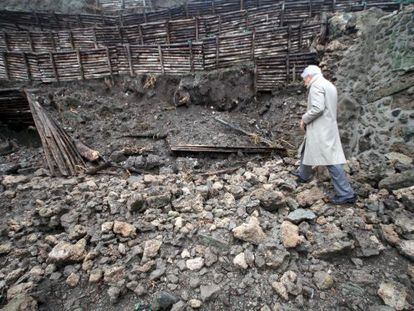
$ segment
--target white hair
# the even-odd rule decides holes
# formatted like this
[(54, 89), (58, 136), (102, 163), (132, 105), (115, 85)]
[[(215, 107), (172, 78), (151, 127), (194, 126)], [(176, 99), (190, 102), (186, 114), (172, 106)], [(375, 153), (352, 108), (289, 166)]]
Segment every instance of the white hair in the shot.
[(322, 73), (321, 69), (318, 66), (314, 65), (308, 65), (304, 70), (301, 75), (301, 76), (304, 80), (307, 76), (310, 76), (321, 75)]

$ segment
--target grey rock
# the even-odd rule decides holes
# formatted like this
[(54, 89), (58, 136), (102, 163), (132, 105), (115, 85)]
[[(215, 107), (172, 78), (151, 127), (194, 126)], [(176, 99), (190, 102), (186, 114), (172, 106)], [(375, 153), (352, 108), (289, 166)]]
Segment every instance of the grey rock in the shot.
[(379, 182), (379, 188), (384, 188), (390, 191), (399, 189), (407, 187), (414, 185), (414, 171), (410, 170), (409, 171), (401, 172), (403, 173), (394, 174), (383, 179)]
[(312, 212), (312, 211), (299, 208), (288, 214), (287, 219), (288, 220), (296, 224), (297, 224), (303, 221), (314, 220), (316, 217), (315, 213)]
[(217, 285), (213, 284), (214, 285), (210, 285), (204, 286), (205, 285), (200, 286), (200, 294), (202, 301), (207, 301), (211, 299), (214, 299), (221, 289), (221, 287)]
[(170, 310), (174, 304), (175, 304), (180, 300), (176, 296), (168, 292), (165, 291), (161, 291), (156, 293), (152, 301), (151, 306), (152, 310), (157, 311)]
[(286, 201), (285, 197), (282, 193), (278, 191), (261, 189), (256, 189), (251, 195), (251, 197), (256, 199), (260, 201), (260, 204), (262, 208), (268, 211), (273, 212), (274, 212), (286, 206)]

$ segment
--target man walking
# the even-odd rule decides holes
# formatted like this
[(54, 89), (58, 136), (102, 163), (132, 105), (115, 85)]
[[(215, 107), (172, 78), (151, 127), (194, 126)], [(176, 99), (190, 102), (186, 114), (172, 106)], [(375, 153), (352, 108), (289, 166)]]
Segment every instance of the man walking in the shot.
[(331, 176), (336, 194), (330, 201), (332, 204), (340, 204), (355, 203), (357, 197), (348, 181), (346, 174), (343, 169), (342, 164), (346, 163), (340, 139), (337, 121), (337, 91), (334, 85), (323, 77), (321, 70), (318, 66), (312, 65), (306, 67), (301, 76), (304, 80), (305, 84), (309, 90), (307, 111), (302, 117), (300, 128), (306, 132), (305, 140), (300, 147), (301, 163), (298, 171), (293, 173), (298, 177), (298, 181), (302, 183), (308, 182), (312, 176), (312, 166), (327, 166)]

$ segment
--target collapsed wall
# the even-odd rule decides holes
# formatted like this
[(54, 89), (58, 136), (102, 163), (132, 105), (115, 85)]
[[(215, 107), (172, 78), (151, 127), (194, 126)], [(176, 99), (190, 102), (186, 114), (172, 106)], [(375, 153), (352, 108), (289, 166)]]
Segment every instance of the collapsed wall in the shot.
[(356, 156), (362, 160), (369, 172), (375, 175), (381, 175), (387, 167), (385, 164), (387, 159), (404, 161), (405, 156), (413, 157), (414, 151), (414, 52), (414, 34), (413, 5), (401, 12), (385, 13), (380, 10), (372, 9), (367, 11), (355, 13), (339, 13), (330, 19), (330, 35), (332, 40), (326, 48), (325, 56), (321, 64), (335, 81), (339, 94), (339, 102), (340, 110), (338, 115), (342, 139), (348, 156)]

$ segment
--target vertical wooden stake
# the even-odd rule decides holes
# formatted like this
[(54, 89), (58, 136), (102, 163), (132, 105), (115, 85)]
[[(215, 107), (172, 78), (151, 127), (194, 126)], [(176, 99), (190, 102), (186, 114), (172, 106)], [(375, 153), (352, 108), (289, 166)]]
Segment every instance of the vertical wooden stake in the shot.
[(289, 83), (290, 66), (290, 64), (289, 53), (288, 55), (287, 53), (286, 60), (286, 82)]
[(160, 62), (162, 75), (163, 74), (165, 73), (164, 64), (163, 55), (161, 47), (161, 45), (158, 45), (158, 50)]
[(204, 45), (204, 41), (202, 41), (201, 49), (202, 55), (202, 70), (203, 70), (207, 69), (205, 67), (205, 54)]
[(285, 1), (283, 1), (282, 4), (282, 6), (280, 14), (280, 26), (283, 26), (284, 22), (284, 17), (285, 5)]
[(303, 21), (300, 22), (299, 35), (299, 52), (303, 51), (302, 50), (303, 34)]
[(216, 36), (215, 40), (216, 42), (216, 68), (220, 67), (219, 66), (219, 45), (220, 41), (219, 40), (219, 36)]
[(8, 35), (4, 30), (3, 32), (3, 36), (5, 45), (6, 51), (10, 51), (10, 49), (8, 39)]
[(4, 64), (5, 72), (7, 80), (11, 80), (10, 75), (8, 63), (7, 59), (7, 55), (6, 52), (3, 52), (2, 55), (3, 62)]
[(336, 0), (332, 0), (332, 12), (335, 12), (336, 8)]
[(135, 75), (132, 61), (132, 57), (131, 53), (130, 46), (129, 44), (126, 44), (125, 47), (128, 61), (129, 65), (130, 73), (131, 77), (133, 77)]
[(222, 22), (221, 15), (219, 15), (218, 18), (219, 19), (218, 24), (218, 34), (222, 33), (221, 32), (221, 28)]
[(195, 17), (195, 24), (196, 38), (197, 42), (199, 39), (199, 22), (198, 17)]
[(52, 67), (56, 81), (59, 82), (59, 78), (58, 73), (55, 62), (53, 53), (51, 52), (49, 52), (49, 55)]
[(32, 38), (30, 31), (27, 31), (27, 34), (29, 45), (31, 52), (34, 52), (34, 46)]
[(77, 58), (80, 74), (82, 80), (85, 80), (85, 78), (83, 66), (81, 56), (80, 50), (78, 49), (76, 49), (76, 52)]
[(188, 3), (186, 0), (185, 7), (185, 15), (187, 19), (189, 17), (188, 10)]
[(53, 51), (56, 51), (56, 45), (53, 32), (51, 32), (49, 33), (50, 37)]
[(72, 31), (70, 29), (69, 31), (69, 37), (72, 49), (74, 50), (75, 49), (75, 45)]
[(121, 9), (124, 10), (125, 10), (125, 0), (121, 0)]
[(106, 50), (106, 54), (108, 67), (110, 74), (112, 80), (113, 78), (113, 73), (111, 59), (109, 49), (107, 45), (105, 48)]
[(287, 49), (287, 53), (290, 54), (291, 50), (291, 38), (292, 28), (290, 24), (288, 27), (288, 36)]
[(144, 18), (144, 22), (147, 23), (148, 22), (147, 19), (146, 9), (144, 6), (143, 12)]
[(166, 39), (168, 45), (169, 44), (171, 43), (170, 39), (171, 41), (170, 34), (170, 28), (169, 21), (167, 21), (165, 22), (166, 32), (166, 37), (167, 35)]
[(99, 48), (98, 47), (97, 37), (96, 33), (96, 29), (94, 26), (92, 29), (93, 33), (93, 37), (95, 49)]
[(32, 77), (30, 69), (28, 60), (27, 55), (24, 51), (22, 54), (24, 62), (24, 63), (26, 70), (28, 80), (31, 81), (32, 79)]
[(140, 41), (141, 45), (144, 45), (144, 40), (143, 35), (142, 28), (141, 24), (138, 25), (139, 33)]
[(119, 26), (117, 26), (117, 28), (120, 40), (121, 40), (121, 44), (124, 44), (124, 40), (122, 30), (123, 29)]
[(256, 32), (256, 28), (253, 28), (252, 33), (251, 51), (251, 59), (254, 60), (255, 60), (255, 44)]
[(312, 0), (309, 0), (309, 15), (311, 18), (312, 14)]
[(80, 14), (77, 15), (78, 23), (79, 28), (82, 28), (83, 27), (82, 18)]
[(189, 40), (189, 44), (190, 60), (190, 71), (193, 72), (194, 72), (194, 60), (193, 53), (192, 42), (193, 41)]
[(216, 13), (215, 0), (214, 0), (211, 2), (212, 6), (212, 14), (215, 15)]
[(240, 10), (241, 12), (244, 8), (244, 0), (240, 0)]

